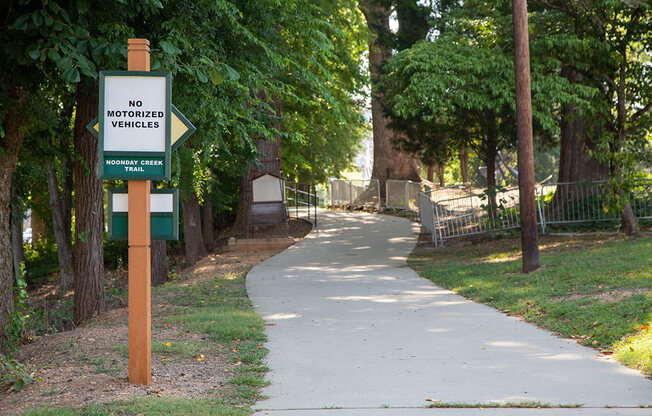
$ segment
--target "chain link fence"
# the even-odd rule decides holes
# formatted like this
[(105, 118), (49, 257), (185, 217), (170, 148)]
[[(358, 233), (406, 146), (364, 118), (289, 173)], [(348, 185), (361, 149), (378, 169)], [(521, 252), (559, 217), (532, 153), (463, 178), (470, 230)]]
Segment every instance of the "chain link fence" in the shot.
[(392, 180), (390, 179), (386, 181), (386, 202), (385, 206), (388, 208), (414, 211), (418, 211), (419, 195), (421, 188), (421, 183), (412, 181), (402, 180)]
[(380, 184), (377, 179), (365, 180), (353, 180), (349, 181), (340, 179), (331, 179), (329, 182), (330, 206), (346, 206), (351, 208), (370, 207), (380, 209), (380, 203), (381, 199), (380, 192)]
[[(520, 213), (518, 188), (499, 188), (493, 192), (472, 193), (452, 198), (437, 200), (433, 198), (431, 192), (420, 194), (419, 213), (422, 226), (432, 234), (432, 240), (436, 246), (442, 246), (446, 240), (458, 237), (474, 235), (495, 231), (520, 228)], [(610, 190), (604, 181), (597, 182), (559, 183), (542, 185), (535, 188), (539, 226), (544, 234), (548, 225), (571, 223), (586, 223), (604, 221), (619, 221), (621, 217), (619, 212), (609, 211), (608, 204)], [(630, 200), (636, 219), (652, 219), (652, 180), (639, 180), (630, 193)], [(431, 209), (426, 200), (430, 201)]]

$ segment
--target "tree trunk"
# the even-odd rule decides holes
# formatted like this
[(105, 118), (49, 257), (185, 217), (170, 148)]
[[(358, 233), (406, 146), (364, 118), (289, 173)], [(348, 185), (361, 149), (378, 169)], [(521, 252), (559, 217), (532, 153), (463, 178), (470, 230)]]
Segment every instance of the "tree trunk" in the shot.
[(182, 190), (182, 200), (184, 227), (184, 242), (185, 248), (186, 266), (190, 266), (196, 263), (202, 257), (206, 255), (206, 250), (204, 244), (201, 226), (201, 218), (198, 198), (194, 190)]
[(439, 180), (439, 184), (441, 187), (445, 187), (445, 167), (442, 163), (439, 163), (435, 164), (435, 169), (437, 176)]
[[(248, 235), (249, 227), (249, 215), (251, 204), (253, 200), (253, 193), (252, 180), (261, 175), (267, 173), (280, 177), (282, 175), (281, 152), (281, 138), (277, 136), (269, 140), (255, 140), (257, 151), (256, 163), (248, 163), (240, 183), (239, 203), (236, 218), (232, 230), (239, 235)], [(281, 104), (278, 102), (271, 102), (277, 114), (272, 125), (276, 130), (281, 131), (282, 127), (280, 120), (281, 112)], [(264, 98), (262, 92), (259, 96)]]
[(166, 240), (151, 240), (151, 286), (159, 286), (167, 281), (168, 271), (166, 244)]
[(74, 167), (75, 207), (74, 284), (74, 323), (80, 324), (101, 313), (105, 308), (104, 292), (103, 241), (103, 186), (96, 173), (98, 144), (97, 139), (86, 130), (86, 126), (97, 114), (97, 91), (91, 80), (83, 79), (77, 85), (75, 125), (74, 130), (74, 148), (77, 156)]
[(59, 289), (63, 294), (73, 289), (74, 280), (73, 257), (71, 238), (71, 230), (67, 226), (66, 215), (62, 201), (59, 195), (59, 187), (55, 170), (49, 162), (46, 162), (47, 178), (50, 208), (52, 215), (54, 236), (57, 244), (57, 250), (60, 272), (60, 285)]
[[(609, 173), (609, 167), (607, 163), (603, 163), (589, 156), (589, 150), (594, 150), (596, 146), (595, 140), (587, 135), (586, 120), (579, 112), (578, 107), (573, 104), (566, 104), (562, 110), (562, 118), (560, 124), (561, 133), (560, 142), (560, 160), (558, 178), (558, 182), (572, 182), (602, 180), (606, 179)], [(563, 66), (561, 74), (573, 83), (581, 83), (582, 75), (570, 66)], [(594, 135), (600, 135), (598, 130)]]
[(391, 48), (378, 37), (389, 33), (389, 10), (374, 0), (361, 0), (360, 4), (373, 38), (369, 43), (369, 66), (372, 84), (372, 94), (371, 98), (374, 152), (374, 162), (372, 170), (372, 179), (378, 179), (380, 183), (381, 199), (385, 199), (385, 183), (387, 179), (410, 180), (420, 182), (420, 169), (418, 160), (412, 156), (398, 150), (393, 146), (392, 139), (394, 135), (391, 130), (387, 127), (389, 120), (384, 116), (382, 108), (382, 97), (373, 84), (379, 80), (383, 67), (392, 54)]
[(15, 187), (12, 181), (11, 200), (11, 239), (12, 253), (13, 271), (15, 276), (20, 275), (20, 264), (25, 262), (23, 239), (22, 235), (23, 223), (23, 210), (24, 206), (21, 200), (17, 196)]
[(434, 164), (430, 164), (429, 166), (428, 164), (428, 169), (427, 178), (431, 183), (434, 182), (434, 176), (435, 168)]
[(513, 0), (513, 14), (515, 47), (514, 52), (515, 67), (516, 107), (518, 150), (519, 195), (522, 255), (522, 269), (525, 274), (540, 268), (538, 241), (536, 204), (534, 189), (534, 169), (531, 94), (530, 83), (530, 66), (528, 28), (527, 5), (526, 0)]
[(33, 241), (42, 241), (47, 242), (49, 238), (49, 233), (43, 219), (39, 214), (39, 210), (33, 208), (41, 206), (41, 194), (37, 194), (33, 195), (32, 202), (31, 218), (32, 238)]
[(623, 204), (622, 213), (623, 231), (626, 235), (630, 236), (638, 233), (638, 229), (631, 203), (628, 201)]
[(489, 157), (485, 160), (487, 171), (487, 179), (488, 201), (488, 212), (489, 216), (492, 221), (495, 219), (497, 207), (495, 191), (496, 193), (496, 179), (495, 172), (496, 168), (495, 159), (496, 161), (495, 154)]
[(212, 206), (209, 200), (205, 197), (204, 202), (202, 209), (202, 230), (204, 242), (206, 247), (210, 249), (214, 243), (214, 226), (212, 214)]
[(468, 151), (466, 146), (461, 146), (459, 150), (460, 171), (462, 178), (462, 183), (466, 184), (469, 183), (468, 166)]
[(5, 330), (14, 309), (13, 292), (14, 275), (12, 264), (12, 255), (10, 231), (11, 215), (10, 205), (11, 195), (11, 186), (6, 186), (12, 182), (13, 173), (15, 169), (18, 155), (24, 139), (23, 128), (26, 121), (24, 106), (26, 95), (25, 89), (20, 87), (9, 90), (9, 98), (6, 113), (3, 122), (5, 136), (0, 142), (0, 184), (4, 184), (0, 188), (0, 353), (9, 353), (8, 335)]

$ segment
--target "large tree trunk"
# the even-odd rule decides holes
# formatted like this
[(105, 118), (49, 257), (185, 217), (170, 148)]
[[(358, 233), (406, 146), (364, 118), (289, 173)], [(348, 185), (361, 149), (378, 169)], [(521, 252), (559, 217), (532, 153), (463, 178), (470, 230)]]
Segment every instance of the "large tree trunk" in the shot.
[(382, 103), (383, 97), (378, 92), (374, 85), (379, 79), (384, 65), (391, 56), (391, 47), (379, 37), (385, 36), (389, 33), (389, 10), (374, 0), (361, 0), (360, 5), (367, 21), (368, 26), (374, 38), (369, 42), (369, 66), (372, 83), (372, 94), (371, 98), (374, 152), (374, 162), (372, 170), (372, 178), (380, 181), (381, 200), (385, 198), (385, 183), (387, 179), (392, 179), (420, 181), (420, 170), (418, 160), (412, 156), (396, 149), (393, 145), (392, 141), (394, 134), (387, 126), (389, 121), (383, 114)]
[(261, 175), (267, 173), (277, 176), (281, 174), (281, 145), (279, 137), (271, 140), (257, 140), (255, 141), (258, 154), (256, 163), (249, 163), (240, 183), (240, 189), (238, 210), (236, 220), (233, 227), (234, 230), (242, 235), (247, 233), (249, 226), (249, 212), (253, 197), (252, 180)]
[(212, 214), (212, 206), (209, 200), (206, 197), (202, 206), (202, 229), (204, 242), (206, 247), (211, 249), (214, 243), (214, 226)]
[(159, 286), (167, 281), (168, 269), (167, 261), (166, 240), (151, 240), (151, 286)]
[(52, 214), (54, 236), (57, 244), (57, 250), (60, 272), (60, 285), (59, 289), (63, 294), (73, 289), (74, 279), (73, 261), (73, 256), (71, 240), (71, 229), (66, 227), (69, 222), (65, 220), (66, 213), (61, 199), (59, 195), (59, 187), (56, 172), (51, 163), (47, 162), (46, 167), (48, 176), (47, 180), (48, 188), (50, 209)]
[(462, 183), (466, 184), (469, 182), (468, 167), (468, 151), (466, 146), (461, 146), (459, 150), (460, 171), (462, 178)]
[(27, 118), (24, 112), (24, 103), (26, 95), (25, 88), (15, 88), (9, 91), (9, 101), (3, 123), (5, 133), (4, 137), (0, 142), (0, 189), (0, 353), (9, 353), (8, 337), (5, 328), (14, 309), (13, 292), (14, 275), (12, 264), (12, 255), (10, 231), (10, 222), (11, 212), (10, 208), (11, 192), (11, 183), (19, 152), (23, 142), (23, 128)]
[(11, 239), (12, 253), (13, 269), (14, 275), (20, 275), (20, 266), (25, 260), (23, 240), (22, 234), (23, 224), (24, 206), (21, 200), (17, 197), (16, 192), (15, 184), (12, 183), (11, 198)]
[(75, 204), (74, 287), (74, 323), (80, 324), (101, 313), (105, 308), (104, 290), (103, 243), (103, 186), (96, 173), (98, 144), (97, 139), (86, 130), (86, 125), (96, 116), (98, 111), (96, 86), (88, 78), (77, 84), (75, 125), (74, 130), (74, 147), (77, 156), (74, 167)]
[(206, 255), (206, 251), (203, 239), (201, 224), (201, 218), (198, 198), (194, 190), (182, 190), (182, 200), (184, 227), (184, 242), (185, 248), (186, 266), (190, 266), (197, 262), (202, 257)]
[[(606, 179), (609, 173), (609, 165), (589, 156), (589, 150), (595, 150), (595, 141), (587, 133), (586, 119), (580, 113), (578, 107), (573, 104), (566, 104), (562, 110), (560, 148), (560, 160), (558, 178), (558, 183), (601, 180)], [(576, 83), (582, 83), (582, 76), (574, 67), (564, 65), (561, 74), (571, 82)], [(600, 132), (594, 132), (597, 136)]]

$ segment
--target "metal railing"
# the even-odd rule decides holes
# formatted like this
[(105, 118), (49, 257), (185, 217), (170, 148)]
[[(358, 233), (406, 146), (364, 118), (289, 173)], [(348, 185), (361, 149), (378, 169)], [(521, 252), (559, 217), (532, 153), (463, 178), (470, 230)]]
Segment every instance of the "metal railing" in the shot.
[[(605, 181), (546, 184), (537, 188), (537, 196), (540, 201), (542, 222), (547, 225), (554, 224), (564, 224), (590, 222), (617, 221), (621, 219), (620, 212), (608, 209), (609, 194), (611, 191)], [(652, 180), (637, 180), (631, 192), (629, 199), (636, 219), (652, 219)]]
[(421, 183), (407, 180), (396, 180), (388, 179), (386, 182), (386, 193), (385, 206), (388, 208), (414, 211), (418, 211), (419, 194), (421, 190)]
[(358, 207), (371, 207), (380, 208), (380, 187), (378, 179), (364, 180), (353, 180), (349, 181), (340, 179), (331, 179), (329, 182), (330, 206), (346, 206), (352, 209)]
[(316, 185), (312, 184), (300, 184), (296, 183), (288, 184), (286, 182), (285, 191), (286, 203), (288, 211), (288, 215), (297, 219), (302, 218), (314, 223), (315, 229), (317, 226), (317, 208), (319, 204), (319, 199), (317, 193)]
[[(443, 246), (445, 240), (465, 236), (481, 234), (488, 232), (520, 228), (520, 212), (518, 188), (499, 188), (492, 195), (488, 192), (470, 194), (442, 200), (434, 200), (431, 193), (420, 193), (419, 212), (422, 227), (432, 233), (432, 240), (436, 246)], [(535, 188), (539, 226), (544, 234), (548, 225), (570, 223), (586, 223), (604, 221), (617, 221), (621, 219), (620, 212), (611, 212), (607, 209), (610, 190), (604, 181), (590, 182), (546, 184)], [(652, 180), (639, 180), (631, 191), (629, 198), (636, 219), (652, 219)]]

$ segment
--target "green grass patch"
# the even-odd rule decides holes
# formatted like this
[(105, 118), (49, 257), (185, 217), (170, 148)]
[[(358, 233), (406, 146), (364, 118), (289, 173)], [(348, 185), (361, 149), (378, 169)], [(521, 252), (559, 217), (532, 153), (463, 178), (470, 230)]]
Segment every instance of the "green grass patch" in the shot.
[(576, 238), (546, 237), (540, 239), (542, 269), (529, 274), (521, 274), (520, 239), (499, 240), (466, 247), (454, 247), (431, 251), (416, 249), (409, 258), (409, 264), (423, 276), (470, 299), (519, 316), (542, 327), (579, 342), (606, 351), (613, 351), (616, 359), (651, 375), (650, 354), (652, 335), (648, 329), (652, 325), (652, 240), (649, 236), (629, 238), (599, 236)]
[(251, 413), (246, 409), (232, 408), (223, 404), (219, 400), (174, 398), (143, 397), (125, 401), (118, 401), (105, 404), (92, 405), (77, 409), (46, 407), (25, 412), (24, 416), (95, 416), (114, 415), (118, 416), (153, 415), (171, 415), (216, 416), (245, 416)]
[[(210, 341), (200, 342), (184, 342), (178, 339), (152, 342), (152, 353), (157, 354), (175, 355), (185, 358), (192, 358), (205, 349), (217, 350), (229, 359), (232, 366), (231, 377), (224, 386), (214, 391), (214, 399), (192, 399), (148, 397), (86, 406), (82, 408), (42, 408), (26, 412), (28, 416), (71, 415), (201, 415), (242, 416), (251, 414), (250, 406), (262, 397), (260, 393), (262, 387), (269, 384), (263, 377), (268, 370), (263, 364), (263, 360), (268, 351), (261, 345), (266, 339), (263, 320), (255, 312), (246, 294), (244, 275), (236, 276), (231, 274), (215, 278), (211, 281), (190, 285), (171, 281), (151, 290), (163, 296), (168, 303), (176, 306), (172, 315), (158, 316), (158, 320), (165, 326), (173, 324), (183, 330), (208, 335)], [(83, 362), (95, 366), (97, 371), (104, 371), (106, 364), (81, 354), (78, 358)], [(127, 358), (127, 345), (115, 344), (111, 348)]]
[(265, 341), (263, 320), (257, 315), (253, 309), (246, 310), (233, 305), (219, 305), (217, 306), (208, 306), (201, 308), (192, 308), (185, 310), (180, 314), (170, 318), (170, 322), (180, 325), (190, 330), (195, 332), (208, 334), (212, 340), (223, 342), (232, 342), (236, 340), (247, 340), (251, 339), (261, 341)]
[(152, 341), (152, 353), (157, 353), (169, 355), (179, 355), (183, 358), (193, 358), (199, 354), (206, 346), (204, 343), (190, 342), (192, 343), (178, 342), (174, 341), (166, 342)]

